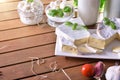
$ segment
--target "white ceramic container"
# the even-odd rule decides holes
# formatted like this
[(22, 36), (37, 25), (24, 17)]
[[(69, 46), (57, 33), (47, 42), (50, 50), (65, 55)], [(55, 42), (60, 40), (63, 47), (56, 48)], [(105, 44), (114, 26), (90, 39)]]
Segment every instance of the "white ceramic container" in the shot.
[(83, 21), (85, 25), (92, 25), (96, 23), (98, 15), (99, 7), (99, 1), (101, 0), (78, 0), (78, 9), (79, 15)]

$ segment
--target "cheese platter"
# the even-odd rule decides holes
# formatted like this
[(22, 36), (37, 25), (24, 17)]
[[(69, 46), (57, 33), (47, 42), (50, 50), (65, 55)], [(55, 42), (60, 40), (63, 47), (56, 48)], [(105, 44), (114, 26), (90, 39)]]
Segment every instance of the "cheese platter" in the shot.
[[(105, 31), (107, 35), (109, 34), (113, 36), (102, 37), (104, 36), (99, 36), (97, 31), (99, 30), (95, 29), (82, 29), (78, 30), (77, 31), (77, 27), (76, 30), (70, 30), (70, 28), (73, 29), (72, 27), (65, 26), (65, 22), (64, 24), (60, 25), (56, 28), (56, 35), (57, 35), (55, 51), (55, 55), (64, 56), (72, 57), (85, 58), (103, 59), (109, 59), (120, 60), (120, 50), (119, 46), (120, 48), (119, 32), (120, 28), (118, 28), (112, 32), (110, 33), (106, 31)], [(76, 22), (78, 23), (78, 27), (77, 25), (78, 28), (80, 23), (81, 26), (81, 24), (84, 25), (84, 24), (80, 18), (78, 18), (74, 19), (68, 20), (74, 23)], [(90, 37), (94, 35), (94, 39), (90, 38)], [(83, 35), (89, 37), (87, 38), (83, 37)], [(80, 42), (76, 43), (75, 42), (76, 40)], [(120, 23), (120, 19), (118, 19), (119, 24)], [(102, 34), (99, 31), (100, 35)], [(119, 25), (116, 27), (120, 27)], [(100, 30), (104, 29), (102, 28), (103, 29), (98, 29)], [(104, 26), (107, 27), (109, 26)], [(88, 33), (89, 31), (89, 35)], [(78, 34), (79, 32), (79, 36)], [(83, 33), (80, 33), (81, 32)], [(78, 46), (79, 45), (81, 46)]]

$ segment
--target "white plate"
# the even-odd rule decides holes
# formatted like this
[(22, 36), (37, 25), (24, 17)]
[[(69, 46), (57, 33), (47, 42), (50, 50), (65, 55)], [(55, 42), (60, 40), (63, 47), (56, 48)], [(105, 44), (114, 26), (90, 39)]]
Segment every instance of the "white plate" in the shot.
[(86, 55), (74, 54), (61, 51), (58, 40), (57, 38), (56, 42), (55, 55), (62, 56), (74, 57), (83, 58), (88, 58), (101, 59), (109, 59), (120, 60), (120, 56), (116, 55), (118, 54), (112, 52), (112, 48), (118, 46), (120, 46), (120, 41), (116, 40), (115, 40), (110, 44), (107, 46), (106, 47), (106, 48), (103, 52), (102, 54), (96, 54)]

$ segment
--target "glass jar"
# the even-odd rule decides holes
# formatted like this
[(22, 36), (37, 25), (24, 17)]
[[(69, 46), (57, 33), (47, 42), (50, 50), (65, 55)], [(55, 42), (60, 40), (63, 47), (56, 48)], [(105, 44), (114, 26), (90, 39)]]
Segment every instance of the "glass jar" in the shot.
[(42, 18), (44, 11), (44, 7), (42, 2), (40, 1), (42, 0), (34, 0), (31, 2), (28, 1), (30, 0), (24, 0), (19, 2), (17, 7), (18, 11), (18, 13), (20, 17), (21, 22), (27, 25), (32, 25), (39, 24), (42, 19)]

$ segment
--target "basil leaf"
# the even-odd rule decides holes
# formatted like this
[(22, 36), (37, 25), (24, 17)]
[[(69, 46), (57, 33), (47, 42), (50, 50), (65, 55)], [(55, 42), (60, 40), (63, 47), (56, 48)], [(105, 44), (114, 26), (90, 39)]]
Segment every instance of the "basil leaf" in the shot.
[(65, 12), (71, 12), (72, 10), (69, 6), (65, 6), (63, 10)]
[(109, 26), (113, 29), (115, 29), (113, 30), (117, 29), (115, 23), (108, 18), (105, 17), (103, 20), (105, 24), (105, 25)]
[(33, 2), (35, 0), (27, 0), (27, 2)]
[(76, 30), (76, 29), (78, 25), (77, 23), (74, 23), (72, 27), (72, 30)]
[(74, 0), (74, 4), (73, 2), (74, 6), (78, 6), (78, 0)]
[(63, 17), (64, 15), (63, 10), (62, 9), (58, 9), (57, 12), (57, 16), (59, 17)]
[(53, 17), (57, 15), (58, 13), (58, 11), (54, 9), (55, 10), (50, 10), (48, 14), (49, 15)]
[(73, 23), (72, 23), (68, 21), (64, 23), (66, 24), (65, 25), (69, 26), (73, 26)]

